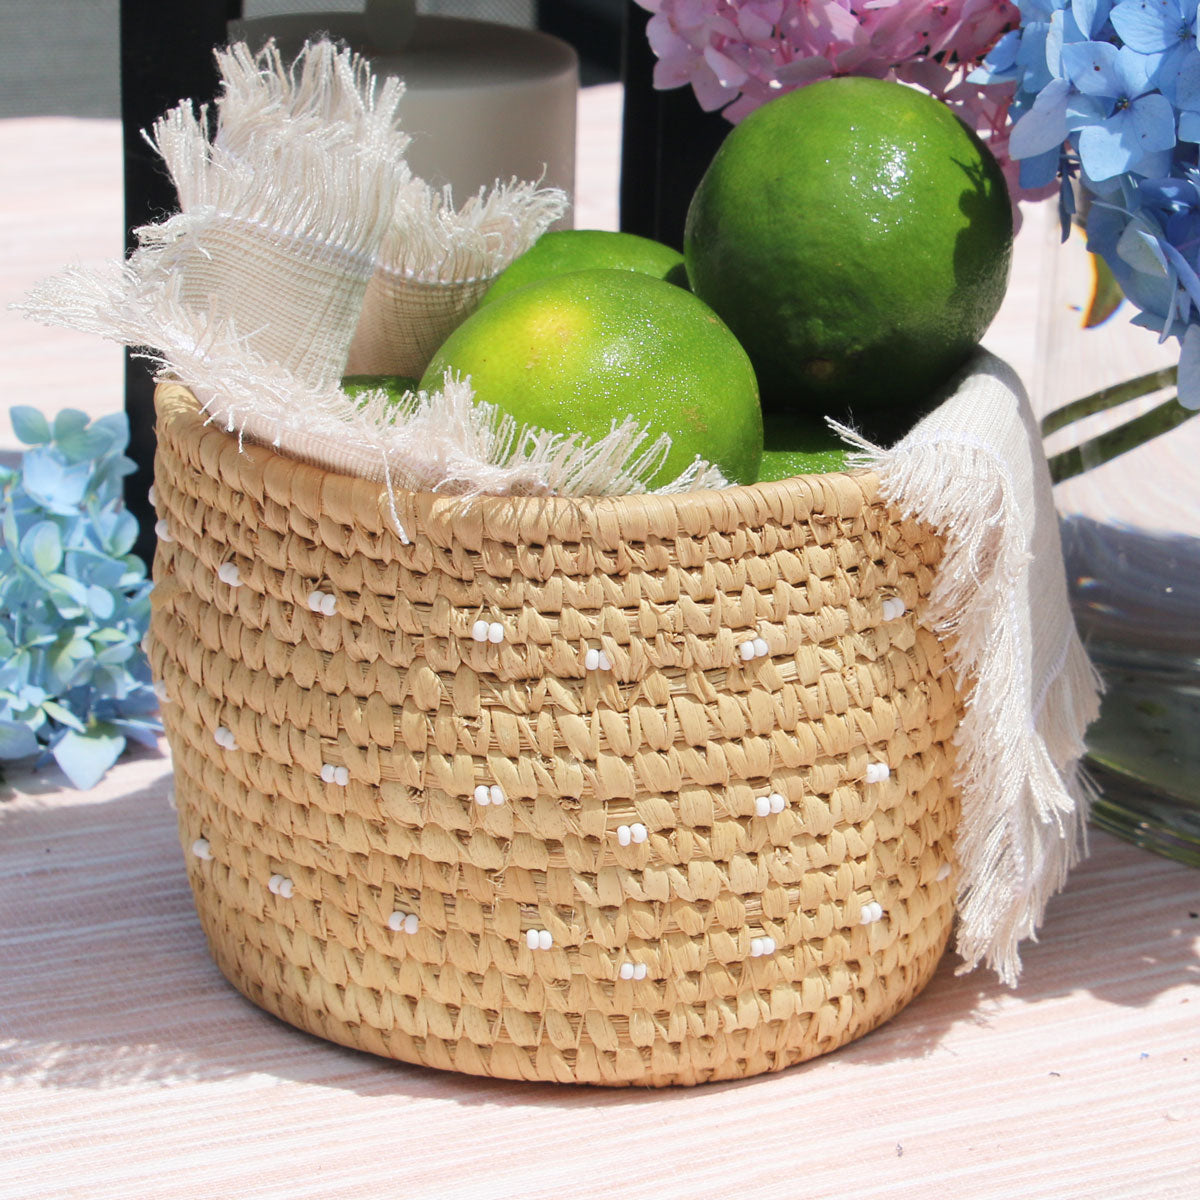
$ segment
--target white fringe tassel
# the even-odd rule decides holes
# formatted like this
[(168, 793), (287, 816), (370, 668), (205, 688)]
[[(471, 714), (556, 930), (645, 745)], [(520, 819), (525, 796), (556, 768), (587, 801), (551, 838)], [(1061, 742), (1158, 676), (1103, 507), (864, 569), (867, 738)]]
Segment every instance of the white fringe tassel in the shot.
[(220, 114), (219, 145), (233, 155), (245, 154), (255, 137), (264, 132), (290, 140), (316, 139), (327, 147), (379, 153), (401, 163), (411, 139), (396, 126), (396, 109), (405, 89), (402, 79), (387, 77), (380, 88), (367, 60), (324, 39), (306, 44), (292, 64), (285, 65), (273, 39), (254, 55), (243, 42), (215, 52), (222, 78), (223, 92), (217, 102)]
[(398, 193), (395, 218), (383, 244), (380, 258), (389, 272), (422, 282), (447, 284), (490, 280), (535, 241), (555, 221), (562, 217), (568, 208), (568, 196), (558, 188), (545, 188), (513, 178), (505, 184), (498, 180), (490, 190), (482, 189), (456, 210), (449, 185), (440, 191), (416, 179)]
[(957, 948), (968, 971), (984, 960), (1010, 986), (1020, 974), (1019, 942), (1035, 936), (1049, 898), (1064, 885), (1069, 869), (1083, 853), (1090, 792), (1079, 766), (1086, 728), (1098, 713), (1099, 680), (1078, 638), (1069, 610), (1049, 475), (1026, 398), (1013, 372), (998, 360), (982, 353), (960, 390), (891, 450), (883, 450), (830, 421), (844, 438), (865, 452), (853, 458), (879, 472), (883, 496), (906, 514), (930, 524), (943, 536), (945, 548), (925, 618), (947, 640), (949, 659), (967, 693), (957, 740), (963, 818), (955, 845), (961, 865)]
[(438, 190), (415, 178), (399, 190), (392, 222), (384, 238), (378, 268), (368, 286), (361, 317), (350, 351), (347, 370), (350, 374), (421, 376), (435, 352), (452, 330), (473, 312), (493, 279), (566, 211), (569, 202), (563, 191), (514, 180), (483, 189), (456, 210), (450, 187)]

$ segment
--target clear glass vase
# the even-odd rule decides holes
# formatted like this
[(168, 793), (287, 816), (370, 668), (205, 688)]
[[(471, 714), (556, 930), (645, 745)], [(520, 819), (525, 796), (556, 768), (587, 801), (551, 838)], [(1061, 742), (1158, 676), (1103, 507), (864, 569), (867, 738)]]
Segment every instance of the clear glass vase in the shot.
[[(1045, 438), (1050, 459), (1078, 447), (1076, 460), (1058, 459), (1056, 464), (1079, 472), (1055, 486), (1071, 597), (1080, 632), (1107, 685), (1100, 718), (1088, 733), (1088, 768), (1101, 793), (1093, 815), (1096, 824), (1158, 852), (1200, 867), (1200, 419), (1191, 419), (1113, 458), (1104, 435), (1170, 399), (1175, 389), (1169, 387), (1068, 425)], [(1126, 302), (1103, 324), (1086, 330), (1082, 324), (1092, 285), (1091, 266), (1079, 231), (1061, 246), (1057, 230), (1047, 228), (1032, 397), (1041, 417), (1097, 390), (1177, 363), (1178, 342), (1159, 344), (1156, 333), (1131, 325), (1135, 310)]]

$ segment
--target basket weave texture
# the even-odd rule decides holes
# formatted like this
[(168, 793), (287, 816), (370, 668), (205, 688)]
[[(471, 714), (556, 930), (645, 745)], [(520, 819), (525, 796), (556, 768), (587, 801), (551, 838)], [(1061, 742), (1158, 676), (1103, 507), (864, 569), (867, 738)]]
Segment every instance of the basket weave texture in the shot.
[(208, 425), (185, 387), (159, 385), (156, 502), (161, 520), (149, 645), (172, 751), (181, 836), (198, 911), (218, 967), (251, 1000), (295, 1025), (336, 1042), (418, 1064), (504, 1078), (609, 1084), (687, 1084), (774, 1071), (837, 1047), (888, 1019), (927, 983), (946, 944), (954, 907), (953, 837), (958, 816), (951, 743), (961, 704), (939, 640), (917, 622), (941, 549), (934, 535), (880, 503), (871, 473), (838, 474), (672, 497), (461, 499), (400, 492), (396, 503), (411, 545), (394, 535), (383, 488), (289, 460)]

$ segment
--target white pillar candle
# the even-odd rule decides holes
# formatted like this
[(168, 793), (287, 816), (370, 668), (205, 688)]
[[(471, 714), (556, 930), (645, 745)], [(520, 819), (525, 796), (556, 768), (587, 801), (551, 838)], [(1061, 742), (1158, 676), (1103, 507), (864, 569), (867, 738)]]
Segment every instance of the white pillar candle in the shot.
[[(343, 40), (368, 58), (378, 76), (398, 75), (407, 87), (399, 109), (401, 127), (413, 138), (406, 155), (414, 173), (435, 186), (451, 184), (456, 205), (496, 181), (516, 178), (561, 188), (573, 197), (578, 69), (577, 55), (567, 43), (544, 33), (491, 22), (425, 15), (414, 18), (408, 43), (399, 51), (372, 46), (364, 14), (330, 12), (282, 15), (230, 22), (229, 37), (244, 40), (255, 51), (273, 36), (285, 58), (296, 55), (306, 39), (324, 33)], [(571, 224), (569, 214), (558, 225)]]

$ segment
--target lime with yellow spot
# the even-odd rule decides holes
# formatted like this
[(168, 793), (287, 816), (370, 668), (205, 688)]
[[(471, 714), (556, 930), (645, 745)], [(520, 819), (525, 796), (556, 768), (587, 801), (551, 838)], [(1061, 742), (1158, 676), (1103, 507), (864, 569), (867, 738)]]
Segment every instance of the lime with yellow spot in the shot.
[(690, 466), (697, 456), (717, 466), (731, 483), (754, 482), (762, 450), (762, 421), (754, 372), (746, 353), (715, 312), (688, 291), (640, 272), (599, 269), (566, 273), (529, 284), (477, 310), (457, 328), (435, 354), (419, 385), (426, 390), (441, 388), (446, 371), (469, 377), (477, 399), (494, 405), (523, 424), (562, 434), (598, 439), (630, 416), (653, 437), (668, 433), (672, 444), (663, 465), (646, 483), (662, 487)]
[(764, 408), (875, 417), (908, 411), (944, 383), (970, 355), (1000, 306), (1007, 285), (1013, 233), (1011, 207), (1004, 178), (989, 149), (943, 103), (910, 87), (870, 78), (842, 77), (802, 87), (762, 106), (729, 132), (693, 195), (687, 216), (684, 249), (691, 288), (718, 312), (747, 349), (758, 373)]
[(676, 249), (651, 239), (625, 232), (597, 230), (557, 230), (544, 233), (527, 252), (521, 255), (499, 274), (481, 300), (481, 304), (487, 304), (527, 284), (572, 271), (594, 269), (614, 269), (635, 271), (687, 287), (684, 256)]

